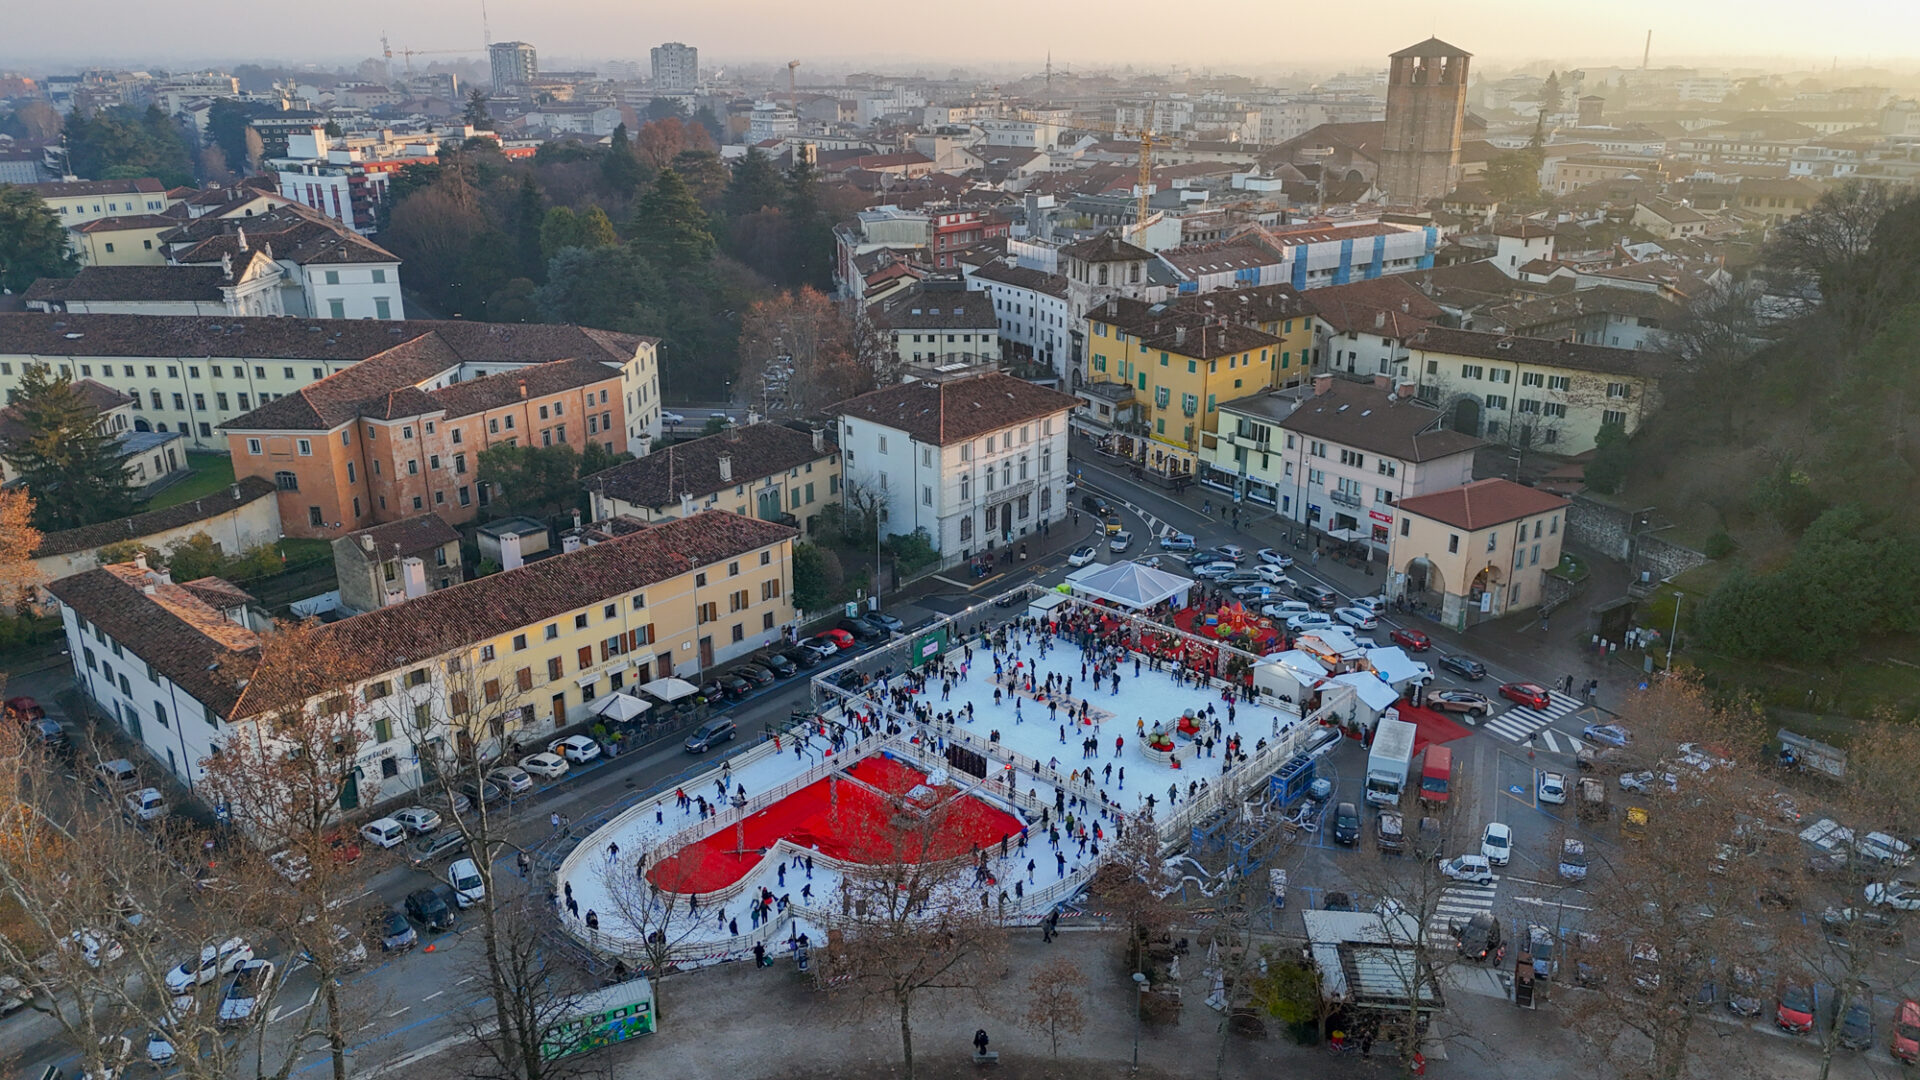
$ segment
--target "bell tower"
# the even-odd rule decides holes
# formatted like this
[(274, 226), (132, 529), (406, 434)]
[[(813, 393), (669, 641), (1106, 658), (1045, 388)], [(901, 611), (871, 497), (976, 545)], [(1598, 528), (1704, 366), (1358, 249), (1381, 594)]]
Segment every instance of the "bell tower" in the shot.
[(1435, 37), (1391, 54), (1379, 185), (1392, 202), (1423, 207), (1457, 188), (1470, 54)]

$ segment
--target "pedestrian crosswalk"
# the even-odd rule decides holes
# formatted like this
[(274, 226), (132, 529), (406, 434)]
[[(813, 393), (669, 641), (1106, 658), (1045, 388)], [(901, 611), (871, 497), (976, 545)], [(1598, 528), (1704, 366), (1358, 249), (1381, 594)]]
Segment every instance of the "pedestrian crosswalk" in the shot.
[(1465, 882), (1451, 882), (1442, 889), (1426, 928), (1430, 936), (1443, 937), (1450, 934), (1452, 923), (1464, 923), (1480, 912), (1490, 912), (1494, 904), (1499, 878), (1496, 874), (1492, 882), (1482, 885)]
[(1515, 706), (1485, 724), (1485, 729), (1513, 742), (1523, 742), (1561, 717), (1582, 707), (1582, 701), (1552, 690), (1549, 694), (1549, 705), (1543, 710), (1522, 706)]

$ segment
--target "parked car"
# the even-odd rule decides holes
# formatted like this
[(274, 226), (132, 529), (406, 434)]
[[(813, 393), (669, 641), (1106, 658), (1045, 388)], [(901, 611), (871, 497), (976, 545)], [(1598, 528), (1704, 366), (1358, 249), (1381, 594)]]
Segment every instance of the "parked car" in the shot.
[(1097, 559), (1098, 549), (1092, 544), (1078, 546), (1069, 556), (1067, 561), (1070, 567), (1078, 568), (1093, 562)]
[(1850, 939), (1864, 936), (1891, 946), (1899, 944), (1904, 938), (1901, 926), (1894, 918), (1879, 910), (1868, 908), (1847, 908), (1827, 907), (1821, 912), (1820, 919), (1823, 928), (1830, 938), (1841, 944), (1850, 944)]
[(556, 780), (565, 776), (571, 770), (566, 759), (555, 754), (543, 752), (523, 757), (519, 763), (519, 768), (532, 775), (545, 780)]
[(1117, 553), (1128, 551), (1133, 538), (1131, 532), (1123, 530), (1110, 536), (1108, 545), (1110, 550)]
[(901, 619), (888, 613), (875, 611), (868, 611), (862, 617), (888, 634), (896, 634), (904, 632), (905, 624)]
[(1352, 899), (1347, 893), (1339, 891), (1326, 892), (1321, 909), (1328, 911), (1349, 912), (1355, 912), (1357, 909)]
[(407, 862), (417, 868), (423, 867), (444, 856), (467, 849), (467, 839), (457, 831), (441, 833), (418, 837), (407, 846)]
[(123, 798), (123, 813), (127, 820), (136, 823), (149, 823), (167, 814), (167, 805), (163, 795), (157, 788), (143, 788), (127, 793)]
[(1215, 561), (1196, 565), (1190, 564), (1189, 569), (1195, 578), (1206, 580), (1210, 579), (1218, 580), (1238, 569), (1233, 563), (1224, 561)]
[(1339, 802), (1335, 808), (1332, 835), (1336, 843), (1348, 846), (1357, 845), (1361, 832), (1361, 819), (1355, 804), (1350, 802)]
[(1620, 724), (1594, 724), (1583, 727), (1582, 738), (1594, 744), (1612, 748), (1625, 748), (1631, 740), (1630, 733)]
[(1244, 583), (1233, 586), (1230, 591), (1233, 596), (1248, 602), (1263, 602), (1280, 594), (1277, 587), (1273, 585), (1264, 583)]
[(490, 780), (475, 780), (469, 779), (457, 786), (459, 792), (483, 805), (492, 805), (510, 797), (506, 788)]
[(1276, 548), (1263, 548), (1258, 550), (1256, 556), (1261, 563), (1282, 568), (1290, 568), (1295, 561), (1289, 553)]
[(1866, 860), (1885, 866), (1906, 866), (1914, 862), (1911, 848), (1907, 843), (1879, 830), (1856, 837), (1853, 843), (1854, 851)]
[(1312, 609), (1302, 601), (1294, 600), (1283, 600), (1265, 604), (1259, 609), (1262, 615), (1283, 620), (1290, 619), (1296, 616), (1309, 613)]
[(416, 836), (434, 831), (442, 824), (442, 818), (438, 812), (424, 806), (411, 806), (395, 812), (390, 816), (401, 825), (410, 833)]
[(798, 669), (796, 663), (782, 652), (769, 651), (754, 655), (753, 661), (770, 672), (775, 678), (782, 679), (789, 678), (797, 674)]
[(1817, 1005), (1817, 993), (1812, 983), (1789, 979), (1779, 984), (1776, 1000), (1776, 1025), (1793, 1034), (1811, 1033), (1814, 1025), (1814, 1011)]
[(534, 786), (534, 778), (528, 771), (517, 766), (503, 765), (489, 770), (485, 777), (505, 789), (510, 797), (531, 792)]
[(1196, 547), (1196, 538), (1191, 534), (1179, 532), (1169, 532), (1162, 535), (1159, 540), (1159, 545), (1163, 550), (1176, 552), (1183, 551), (1192, 552)]
[(1291, 595), (1291, 590), (1297, 583), (1285, 573), (1284, 569), (1276, 565), (1270, 564), (1262, 564), (1255, 569), (1261, 580), (1266, 583), (1277, 587), (1284, 587)]
[(1481, 885), (1491, 884), (1495, 878), (1490, 861), (1483, 854), (1465, 854), (1441, 862), (1439, 869), (1442, 875), (1452, 880)]
[(1502, 684), (1498, 689), (1498, 693), (1519, 705), (1543, 711), (1550, 706), (1551, 700), (1547, 690), (1537, 684), (1524, 682)]
[(290, 883), (297, 884), (311, 875), (311, 865), (305, 855), (288, 849), (268, 855), (268, 862), (275, 872)]
[(839, 619), (833, 628), (848, 633), (858, 644), (880, 640), (886, 636), (885, 632), (859, 616)]
[(147, 1060), (157, 1070), (161, 1070), (172, 1064), (176, 1056), (176, 1051), (165, 1031), (159, 1028), (152, 1028), (147, 1034), (145, 1045)]
[(1902, 1002), (1895, 1013), (1893, 1034), (1890, 1049), (1893, 1057), (1907, 1064), (1920, 1063), (1920, 1003), (1910, 999)]
[(752, 684), (757, 689), (773, 685), (778, 680), (771, 670), (756, 663), (749, 662), (743, 664), (736, 669), (735, 673)]
[(382, 817), (363, 825), (359, 831), (361, 839), (381, 849), (390, 849), (404, 842), (408, 834), (404, 825), (391, 817)]
[(449, 865), (445, 878), (451, 887), (458, 907), (463, 908), (471, 906), (484, 900), (486, 895), (484, 881), (476, 863), (471, 858), (462, 858)]
[(688, 737), (684, 746), (688, 753), (704, 753), (738, 736), (737, 726), (730, 717), (715, 717), (706, 721)]
[(1330, 610), (1337, 606), (1338, 596), (1333, 590), (1319, 585), (1301, 583), (1294, 586), (1294, 596), (1320, 608)]
[(1216, 549), (1228, 560), (1238, 564), (1243, 562), (1246, 556), (1246, 551), (1237, 544), (1225, 544)]
[(190, 993), (194, 988), (231, 973), (244, 963), (253, 959), (253, 949), (244, 939), (236, 936), (218, 944), (205, 946), (195, 958), (186, 959), (166, 973), (165, 984), (168, 993), (176, 996)]
[(1472, 691), (1460, 689), (1444, 688), (1428, 692), (1423, 699), (1424, 706), (1433, 711), (1483, 717), (1490, 716), (1495, 708), (1495, 703), (1485, 695)]
[[(331, 948), (336, 969), (346, 971), (355, 969), (367, 959), (367, 949), (365, 944), (344, 926), (336, 923), (331, 925), (330, 933), (325, 944)], [(302, 948), (298, 956), (309, 964), (314, 964), (317, 960), (309, 948)]]
[(1104, 518), (1112, 514), (1112, 508), (1105, 500), (1098, 496), (1092, 494), (1088, 494), (1082, 497), (1081, 504), (1083, 508), (1097, 518)]
[(1669, 794), (1678, 792), (1678, 777), (1672, 773), (1657, 773), (1647, 770), (1621, 772), (1618, 783), (1621, 789), (1639, 792), (1652, 792), (1659, 787), (1665, 787)]
[(0, 710), (9, 719), (26, 727), (34, 722), (45, 718), (46, 714), (44, 709), (33, 697), (23, 695), (6, 699)]
[(232, 982), (219, 1007), (217, 1019), (221, 1025), (232, 1025), (246, 1022), (253, 1014), (260, 998), (270, 987), (274, 969), (272, 962), (253, 958), (236, 969)]
[(1310, 612), (1289, 618), (1286, 625), (1289, 631), (1295, 634), (1331, 629), (1336, 625), (1330, 616), (1317, 612)]
[(1757, 975), (1752, 968), (1737, 965), (1733, 968), (1724, 991), (1724, 997), (1728, 1010), (1738, 1016), (1753, 1017), (1760, 1015), (1762, 1006)]
[(594, 760), (600, 756), (602, 750), (596, 740), (586, 735), (573, 735), (557, 741), (548, 747), (548, 751), (559, 755), (571, 764), (582, 764)]
[(1554, 805), (1563, 805), (1567, 800), (1567, 784), (1565, 776), (1561, 773), (1544, 771), (1539, 774), (1537, 785), (1537, 801), (1543, 804)]
[(1480, 681), (1486, 677), (1487, 671), (1483, 663), (1473, 658), (1455, 654), (1447, 654), (1439, 658), (1438, 665), (1443, 668), (1471, 681)]
[(851, 632), (838, 626), (816, 633), (815, 638), (825, 638), (833, 642), (840, 651), (851, 651), (857, 647), (857, 640)]
[(397, 911), (388, 910), (380, 918), (377, 925), (383, 952), (402, 951), (414, 947), (418, 940), (417, 933), (404, 915)]
[(1364, 608), (1378, 615), (1384, 614), (1388, 609), (1389, 605), (1385, 595), (1377, 594), (1363, 597), (1356, 597), (1351, 600), (1351, 605)]
[(1372, 630), (1378, 627), (1378, 619), (1371, 610), (1356, 606), (1348, 606), (1335, 609), (1333, 614), (1336, 619), (1349, 626), (1363, 630)]
[(799, 643), (791, 646), (776, 654), (786, 659), (798, 670), (810, 669), (818, 665), (822, 660), (822, 655), (818, 650), (805, 643)]
[(1920, 882), (1905, 880), (1894, 880), (1882, 883), (1870, 883), (1865, 888), (1865, 897), (1870, 903), (1885, 906), (1904, 911), (1920, 911)]
[(1480, 850), (1492, 866), (1499, 867), (1507, 865), (1510, 860), (1512, 851), (1512, 832), (1510, 827), (1501, 822), (1492, 822), (1484, 827)]
[(1583, 840), (1572, 837), (1564, 837), (1557, 872), (1562, 879), (1573, 881), (1583, 881), (1587, 875), (1588, 861)]
[(1395, 628), (1389, 635), (1390, 641), (1413, 652), (1423, 652), (1429, 650), (1432, 646), (1431, 640), (1425, 633), (1418, 630), (1399, 628)]
[(1836, 1025), (1839, 1045), (1846, 1049), (1857, 1051), (1869, 1049), (1875, 1041), (1875, 1027), (1869, 1001), (1864, 1001), (1855, 995), (1838, 1017)]
[(429, 931), (438, 932), (449, 930), (455, 926), (456, 919), (454, 907), (450, 906), (440, 889), (436, 887), (420, 888), (410, 893), (404, 901), (406, 913)]

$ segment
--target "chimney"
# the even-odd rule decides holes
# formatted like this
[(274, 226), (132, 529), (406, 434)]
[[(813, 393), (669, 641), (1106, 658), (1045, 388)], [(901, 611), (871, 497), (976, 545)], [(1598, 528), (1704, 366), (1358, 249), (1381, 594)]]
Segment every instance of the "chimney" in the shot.
[(370, 554), (375, 551), (375, 542), (372, 536), (367, 533), (360, 534), (360, 540), (363, 550)]
[(1399, 398), (1410, 398), (1414, 395), (1416, 388), (1416, 384), (1410, 381), (1399, 383), (1394, 390)]
[(1184, 345), (1186, 337), (1186, 327), (1184, 325), (1175, 327), (1175, 345)]
[(1403, 298), (1401, 302), (1401, 311), (1404, 313), (1410, 313), (1410, 300)]
[(144, 573), (149, 570), (148, 562), (145, 553), (141, 551), (136, 551), (133, 561), (136, 569)]
[(811, 430), (812, 444), (813, 448), (816, 453), (824, 452), (824, 428), (820, 427), (816, 427)]
[(1391, 384), (1391, 379), (1389, 375), (1385, 373), (1376, 373), (1373, 377), (1373, 381), (1376, 388), (1383, 389), (1388, 389)]
[(230, 485), (230, 492), (231, 496), (234, 500), (238, 501), (243, 497), (239, 483)]
[(521, 537), (516, 533), (508, 532), (499, 538), (502, 571), (509, 571), (519, 568), (525, 564), (521, 551)]
[(427, 586), (423, 560), (417, 556), (409, 556), (402, 561), (402, 573), (405, 595), (408, 599), (424, 596), (429, 590)]
[(528, 387), (525, 379), (521, 379), (518, 384), (519, 396), (523, 399), (528, 398)]
[(583, 546), (581, 536), (576, 532), (569, 532), (561, 537), (562, 553), (569, 553), (577, 551)]
[(1313, 391), (1316, 396), (1330, 392), (1335, 377), (1330, 373), (1322, 373), (1315, 376), (1313, 382)]
[(681, 500), (681, 509), (683, 517), (689, 517), (693, 515), (695, 511), (695, 505), (694, 498), (691, 493), (683, 493), (680, 498)]
[(1374, 325), (1376, 329), (1380, 329), (1384, 327), (1386, 322), (1386, 312), (1382, 311), (1376, 311)]
[(575, 509), (572, 513), (573, 530), (579, 530), (582, 526), (582, 516), (579, 510)]
[(721, 481), (725, 483), (731, 483), (733, 479), (732, 466), (732, 458), (730, 454), (720, 454), (717, 459), (717, 464)]

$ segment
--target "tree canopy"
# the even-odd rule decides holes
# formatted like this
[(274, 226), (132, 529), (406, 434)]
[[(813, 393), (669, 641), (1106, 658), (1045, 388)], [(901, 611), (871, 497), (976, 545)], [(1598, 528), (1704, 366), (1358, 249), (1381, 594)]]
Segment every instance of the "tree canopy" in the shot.
[(71, 247), (66, 229), (40, 196), (30, 189), (0, 185), (0, 289), (17, 293), (23, 291), (39, 278), (66, 278), (77, 274), (80, 263)]
[(117, 435), (101, 430), (99, 410), (82, 398), (67, 375), (53, 375), (47, 366), (29, 366), (22, 375), (12, 408), (22, 431), (1, 455), (35, 499), (34, 524), (45, 532), (67, 529), (131, 514), (134, 502), (125, 471), (127, 457)]
[(157, 178), (166, 187), (189, 185), (194, 181), (194, 155), (183, 129), (155, 105), (140, 111), (127, 106), (114, 106), (88, 114), (77, 114), (67, 119), (65, 131), (74, 174), (95, 179)]

